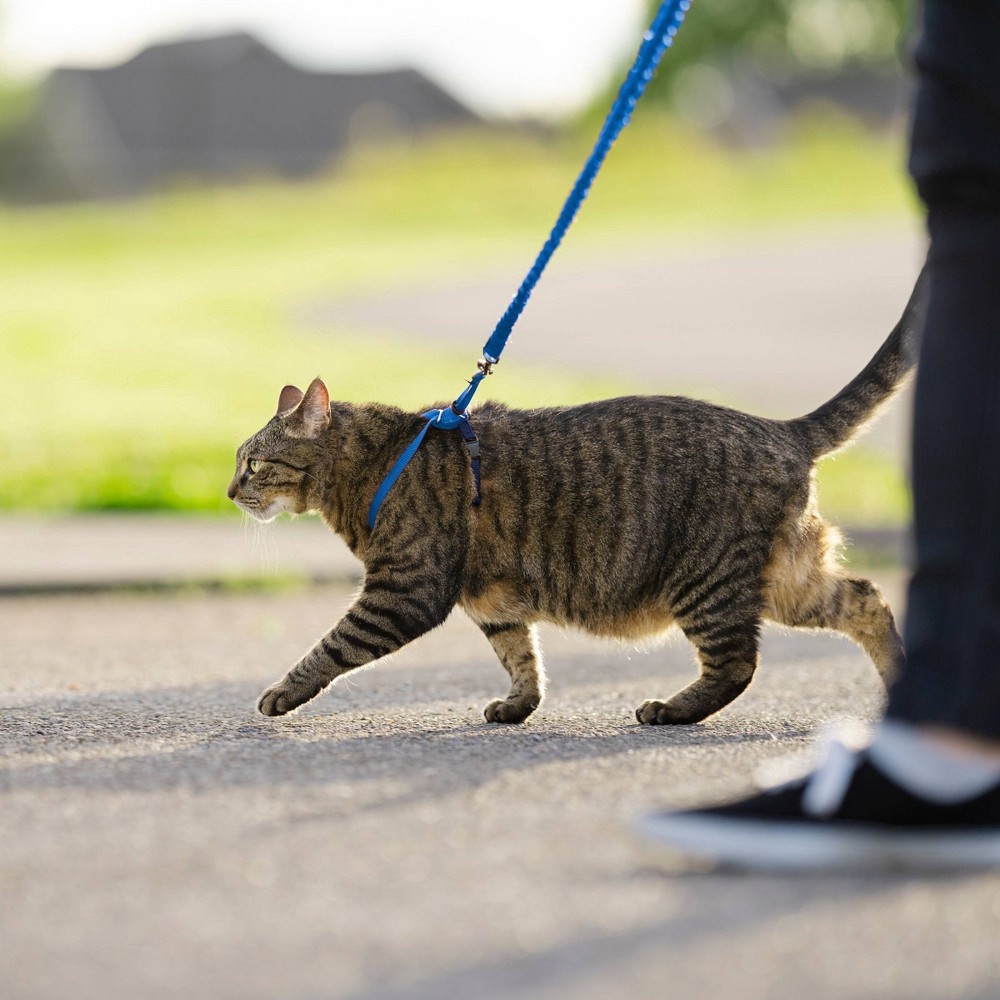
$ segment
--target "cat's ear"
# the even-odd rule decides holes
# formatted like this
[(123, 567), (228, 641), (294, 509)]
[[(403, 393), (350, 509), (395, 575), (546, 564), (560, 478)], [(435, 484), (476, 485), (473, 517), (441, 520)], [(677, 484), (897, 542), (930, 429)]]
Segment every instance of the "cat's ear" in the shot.
[(316, 437), (326, 429), (330, 422), (330, 400), (328, 391), (322, 380), (317, 377), (309, 385), (296, 411), (296, 415), (301, 423), (304, 434), (308, 437)]
[(276, 415), (286, 413), (296, 407), (302, 400), (304, 396), (303, 392), (295, 386), (287, 385), (280, 392)]

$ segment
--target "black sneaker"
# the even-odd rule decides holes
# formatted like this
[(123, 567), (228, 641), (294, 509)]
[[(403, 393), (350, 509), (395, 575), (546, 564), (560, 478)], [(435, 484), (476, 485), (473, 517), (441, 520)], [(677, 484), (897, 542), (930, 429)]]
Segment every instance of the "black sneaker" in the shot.
[(690, 856), (738, 867), (779, 871), (892, 870), (951, 869), (1000, 865), (1000, 784), (974, 798), (954, 804), (941, 805), (916, 797), (878, 770), (865, 754), (838, 745), (824, 763), (804, 778), (740, 801), (709, 808), (647, 815), (638, 822), (638, 831), (647, 839)]

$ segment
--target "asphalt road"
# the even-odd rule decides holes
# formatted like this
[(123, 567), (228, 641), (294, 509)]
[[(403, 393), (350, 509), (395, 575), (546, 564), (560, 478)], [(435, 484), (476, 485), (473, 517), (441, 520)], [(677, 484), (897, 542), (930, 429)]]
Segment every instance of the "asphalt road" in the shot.
[(344, 588), (265, 594), (111, 595), (8, 598), (0, 604), (0, 990), (4, 1000), (158, 998), (584, 998), (685, 997), (784, 1000), (865, 998), (994, 999), (1000, 995), (1000, 873), (941, 878), (776, 878), (706, 872), (648, 856), (629, 834), (628, 819), (645, 808), (702, 801), (743, 787), (757, 764), (806, 745), (815, 727), (843, 715), (874, 718), (881, 700), (873, 669), (848, 642), (826, 636), (767, 633), (760, 676), (737, 704), (704, 725), (677, 729), (639, 728), (631, 714), (642, 699), (669, 693), (694, 673), (682, 641), (647, 653), (549, 631), (544, 638), (551, 680), (549, 698), (527, 725), (508, 728), (485, 725), (480, 708), (505, 690), (505, 678), (482, 636), (460, 616), (379, 668), (357, 675), (293, 718), (271, 721), (252, 715), (253, 697), (338, 615), (350, 597)]

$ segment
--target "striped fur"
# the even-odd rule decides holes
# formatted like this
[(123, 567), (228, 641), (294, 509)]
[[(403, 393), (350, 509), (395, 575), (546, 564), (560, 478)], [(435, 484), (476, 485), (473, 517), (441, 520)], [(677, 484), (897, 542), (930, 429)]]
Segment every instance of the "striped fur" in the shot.
[(804, 418), (779, 422), (680, 397), (628, 397), (569, 407), (519, 411), (488, 402), (473, 416), (482, 444), (483, 503), (473, 509), (469, 457), (458, 434), (432, 431), (385, 502), (373, 531), (366, 526), (367, 507), (382, 477), (421, 427), (421, 417), (386, 406), (330, 403), (324, 384), (316, 379), (305, 393), (286, 386), (275, 418), (240, 448), (229, 496), (261, 520), (283, 511), (318, 512), (362, 560), (367, 574), (355, 605), (257, 703), (262, 714), (273, 716), (295, 710), (351, 669), (374, 662), (437, 626), (457, 604), (479, 625), (511, 679), (510, 692), (484, 710), (489, 722), (520, 722), (539, 706), (546, 686), (535, 626), (542, 620), (628, 640), (651, 637), (679, 625), (697, 652), (701, 675), (678, 694), (638, 706), (639, 722), (657, 724), (694, 723), (723, 708), (748, 686), (757, 666), (761, 621), (845, 632), (868, 652), (884, 680), (891, 676), (903, 653), (890, 609), (872, 582), (846, 574), (836, 557), (840, 539), (817, 512), (812, 469), (817, 456), (841, 445), (893, 393), (911, 366), (921, 282), (902, 320), (862, 374), (828, 403)]

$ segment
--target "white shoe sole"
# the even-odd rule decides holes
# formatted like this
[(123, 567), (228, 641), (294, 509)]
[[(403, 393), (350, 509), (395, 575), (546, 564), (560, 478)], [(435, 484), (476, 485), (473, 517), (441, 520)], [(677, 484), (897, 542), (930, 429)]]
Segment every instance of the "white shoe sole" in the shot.
[(644, 815), (636, 824), (637, 832), (649, 841), (692, 857), (738, 867), (774, 871), (906, 871), (951, 870), (1000, 866), (1000, 831), (902, 831), (774, 821), (724, 818), (712, 815), (667, 814)]

